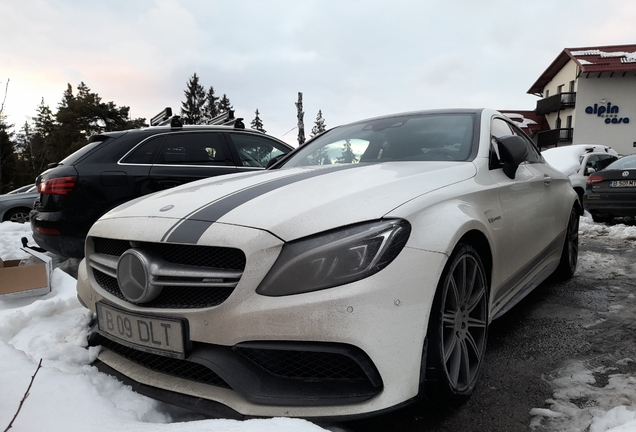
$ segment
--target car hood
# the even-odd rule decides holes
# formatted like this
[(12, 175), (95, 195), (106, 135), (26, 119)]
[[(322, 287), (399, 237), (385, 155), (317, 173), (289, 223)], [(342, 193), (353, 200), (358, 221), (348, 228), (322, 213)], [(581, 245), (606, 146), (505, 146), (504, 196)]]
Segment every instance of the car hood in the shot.
[(401, 162), (393, 163), (309, 167), (262, 171), (257, 173), (228, 175), (202, 180), (135, 200), (118, 207), (101, 219), (140, 217), (145, 218), (174, 218), (176, 223), (164, 239), (173, 242), (192, 242), (213, 223), (226, 223), (265, 230), (287, 241), (353, 223), (380, 218), (411, 199), (429, 192), (473, 177), (476, 173), (476, 167), (470, 162)]

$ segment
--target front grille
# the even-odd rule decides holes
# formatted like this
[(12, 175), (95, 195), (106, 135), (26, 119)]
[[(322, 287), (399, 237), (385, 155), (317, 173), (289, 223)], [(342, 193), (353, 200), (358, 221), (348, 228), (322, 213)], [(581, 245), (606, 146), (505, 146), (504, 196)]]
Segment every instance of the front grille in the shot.
[(185, 360), (171, 358), (136, 350), (122, 345), (101, 336), (98, 341), (100, 345), (124, 358), (149, 369), (184, 379), (214, 386), (226, 388), (231, 388), (222, 378), (205, 366)]
[[(166, 261), (171, 263), (225, 269), (240, 270), (244, 270), (246, 262), (246, 258), (244, 254), (240, 249), (193, 245), (187, 245), (164, 243), (139, 243), (141, 247), (150, 249), (156, 251)], [(119, 256), (132, 247), (130, 241), (97, 237), (93, 237), (94, 247), (96, 253), (115, 256)]]
[(247, 348), (236, 346), (234, 350), (271, 374), (282, 378), (315, 381), (325, 380), (346, 381), (368, 380), (367, 375), (357, 362), (348, 356), (338, 353), (305, 351)]
[[(136, 306), (154, 308), (169, 308), (182, 309), (203, 308), (217, 306), (224, 302), (233, 293), (233, 288), (221, 288), (207, 289), (199, 287), (164, 287), (159, 296), (151, 302), (138, 304)], [(118, 286), (117, 279), (93, 268), (95, 279), (100, 286), (108, 292), (122, 300), (127, 301)]]
[(232, 293), (239, 280), (246, 263), (246, 256), (240, 249), (231, 248), (163, 243), (135, 242), (97, 237), (93, 237), (94, 253), (88, 256), (88, 261), (98, 286), (120, 299), (127, 301), (119, 287), (116, 275), (117, 263), (120, 256), (129, 249), (133, 247), (147, 251), (160, 257), (159, 262), (164, 271), (158, 284), (163, 287), (159, 296), (151, 302), (137, 304), (141, 307), (156, 308), (175, 308), (180, 309), (203, 308), (217, 306), (224, 302)]

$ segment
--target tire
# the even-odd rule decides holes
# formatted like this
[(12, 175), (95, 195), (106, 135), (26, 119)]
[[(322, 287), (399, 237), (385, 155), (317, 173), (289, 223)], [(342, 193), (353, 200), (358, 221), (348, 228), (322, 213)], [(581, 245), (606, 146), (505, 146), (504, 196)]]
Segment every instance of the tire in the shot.
[(579, 247), (578, 243), (579, 237), (579, 214), (576, 208), (573, 207), (570, 214), (568, 225), (566, 231), (566, 236), (563, 248), (559, 265), (555, 271), (556, 276), (562, 279), (570, 279), (574, 274), (578, 264), (578, 253)]
[(479, 254), (472, 246), (460, 243), (455, 249), (446, 266), (437, 288), (432, 308), (427, 331), (426, 352), (426, 364), (423, 394), (428, 401), (434, 404), (449, 405), (453, 406), (463, 403), (474, 389), (484, 359), (488, 330), (488, 300), (489, 288), (485, 271)]
[(17, 208), (19, 209), (14, 209), (7, 212), (4, 216), (4, 221), (8, 221), (20, 223), (24, 223), (29, 222), (29, 215), (30, 209), (26, 208)]

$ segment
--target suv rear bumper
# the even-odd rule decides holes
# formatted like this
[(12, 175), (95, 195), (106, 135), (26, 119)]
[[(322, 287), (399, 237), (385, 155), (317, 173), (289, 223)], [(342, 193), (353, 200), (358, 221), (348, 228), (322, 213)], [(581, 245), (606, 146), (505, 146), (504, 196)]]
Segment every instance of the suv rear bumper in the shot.
[(33, 234), (33, 239), (40, 247), (57, 255), (70, 258), (84, 258), (84, 245), (85, 239), (80, 237), (74, 237), (59, 235), (47, 235), (38, 233), (34, 231)]
[[(62, 212), (43, 213), (33, 209), (30, 213), (30, 221), (33, 232), (33, 239), (40, 247), (57, 255), (72, 258), (84, 258), (84, 250), (85, 236), (79, 235), (68, 235), (63, 223), (55, 221), (55, 218), (51, 218), (52, 215), (58, 215)], [(46, 234), (41, 232), (41, 229), (52, 229), (57, 230), (61, 234)]]

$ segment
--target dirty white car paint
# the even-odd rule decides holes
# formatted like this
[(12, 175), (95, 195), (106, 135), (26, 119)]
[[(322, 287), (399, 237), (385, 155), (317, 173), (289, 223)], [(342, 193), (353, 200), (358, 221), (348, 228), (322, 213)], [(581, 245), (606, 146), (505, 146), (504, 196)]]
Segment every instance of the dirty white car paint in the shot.
[(489, 323), (512, 306), (556, 269), (566, 277), (576, 271), (579, 203), (567, 177), (546, 163), (528, 138), (495, 110), (420, 111), (368, 120), (335, 128), (307, 143), (288, 158), (264, 172), (217, 177), (141, 198), (123, 205), (102, 217), (90, 230), (78, 279), (78, 297), (97, 317), (90, 343), (103, 345), (97, 366), (126, 380), (142, 393), (213, 415), (228, 417), (259, 416), (295, 416), (311, 418), (349, 418), (396, 408), (422, 395), (441, 402), (452, 402), (468, 396), (474, 388), (483, 359)]

